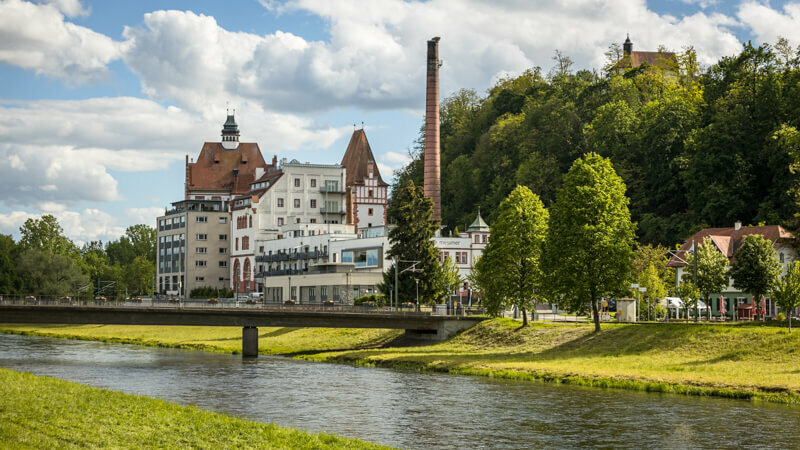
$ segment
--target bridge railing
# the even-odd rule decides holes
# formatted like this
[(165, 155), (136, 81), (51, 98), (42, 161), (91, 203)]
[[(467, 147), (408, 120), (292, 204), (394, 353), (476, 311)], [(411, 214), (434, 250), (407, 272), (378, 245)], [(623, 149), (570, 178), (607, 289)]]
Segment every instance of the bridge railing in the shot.
[(69, 297), (49, 296), (38, 296), (0, 295), (0, 304), (8, 305), (80, 307), (86, 306), (116, 308), (121, 309), (135, 307), (166, 308), (181, 309), (246, 310), (345, 313), (378, 314), (386, 314), (410, 316), (453, 316), (480, 315), (485, 313), (482, 308), (425, 308), (421, 311), (416, 311), (415, 307), (392, 308), (388, 307), (338, 304), (328, 305), (320, 303), (293, 304), (269, 303), (231, 299), (220, 299), (216, 301), (209, 301), (205, 299), (157, 299), (146, 297), (140, 298), (136, 297), (120, 300), (99, 298), (91, 299), (74, 299)]

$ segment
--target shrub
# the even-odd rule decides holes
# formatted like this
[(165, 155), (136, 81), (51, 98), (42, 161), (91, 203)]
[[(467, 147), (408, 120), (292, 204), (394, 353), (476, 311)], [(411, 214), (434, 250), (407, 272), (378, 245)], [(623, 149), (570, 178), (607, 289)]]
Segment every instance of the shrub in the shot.
[(371, 294), (373, 295), (368, 295), (360, 297), (354, 300), (354, 304), (356, 306), (365, 304), (367, 302), (373, 302), (375, 306), (388, 306), (388, 299), (386, 296), (378, 294)]
[(190, 291), (190, 298), (232, 298), (234, 295), (232, 290), (225, 288), (219, 289), (214, 287), (206, 286), (195, 288)]
[(776, 320), (780, 321), (784, 321), (786, 318), (786, 316), (781, 312), (776, 315)]

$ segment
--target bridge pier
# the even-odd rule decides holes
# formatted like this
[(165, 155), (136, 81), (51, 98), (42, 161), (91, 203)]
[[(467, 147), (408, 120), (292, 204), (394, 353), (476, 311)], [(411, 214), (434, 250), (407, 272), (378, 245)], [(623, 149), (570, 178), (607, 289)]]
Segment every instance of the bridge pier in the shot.
[(258, 328), (254, 326), (245, 326), (242, 330), (242, 357), (258, 357)]
[(422, 341), (437, 342), (441, 342), (457, 334), (474, 326), (475, 322), (456, 320), (444, 320), (432, 325), (427, 325), (413, 329), (405, 329), (404, 337)]

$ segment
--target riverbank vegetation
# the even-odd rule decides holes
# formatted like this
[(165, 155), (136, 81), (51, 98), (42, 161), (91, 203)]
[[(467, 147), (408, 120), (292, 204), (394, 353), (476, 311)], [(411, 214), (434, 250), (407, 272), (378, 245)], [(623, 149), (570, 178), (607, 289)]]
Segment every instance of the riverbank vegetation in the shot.
[[(565, 325), (536, 322), (525, 328), (519, 329), (519, 322), (506, 319), (491, 319), (445, 342), (423, 346), (392, 346), (391, 342), (400, 336), (400, 332), (388, 330), (358, 330), (259, 328), (260, 354), (281, 354), (316, 361), (396, 368), (640, 390), (758, 400), (800, 404), (800, 333), (789, 334), (787, 329), (751, 323), (729, 324), (673, 324), (627, 325), (603, 324), (604, 333), (593, 333), (593, 327), (587, 324)], [(241, 329), (217, 327), (71, 326), (0, 325), (0, 331), (221, 351), (241, 352)]]
[(0, 368), (0, 384), (4, 387), (0, 399), (0, 447), (7, 448), (222, 448), (384, 448), (365, 442), (323, 434), (314, 434), (222, 415), (194, 407), (185, 407), (154, 399), (94, 388), (46, 377), (41, 377)]

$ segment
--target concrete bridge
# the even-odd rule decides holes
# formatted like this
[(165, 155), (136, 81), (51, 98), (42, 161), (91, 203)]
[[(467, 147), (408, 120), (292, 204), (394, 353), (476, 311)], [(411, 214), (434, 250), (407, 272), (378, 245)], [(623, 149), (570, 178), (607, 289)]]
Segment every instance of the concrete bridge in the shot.
[(244, 357), (256, 357), (258, 352), (258, 327), (310, 327), (403, 329), (408, 337), (432, 341), (442, 341), (483, 321), (484, 317), (439, 315), (417, 312), (334, 310), (323, 308), (305, 308), (294, 306), (223, 308), (213, 308), (194, 306), (82, 306), (60, 305), (16, 305), (0, 304), (0, 323), (61, 324), (167, 325), (188, 326), (233, 326), (242, 327), (242, 352)]

